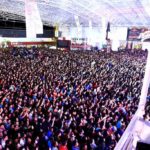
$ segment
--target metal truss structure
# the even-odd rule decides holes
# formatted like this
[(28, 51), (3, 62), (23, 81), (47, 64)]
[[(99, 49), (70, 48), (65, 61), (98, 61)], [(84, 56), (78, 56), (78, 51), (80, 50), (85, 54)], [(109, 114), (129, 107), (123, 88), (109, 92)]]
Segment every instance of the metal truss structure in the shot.
[[(73, 16), (78, 16), (79, 18), (80, 24), (84, 27), (89, 26), (89, 21), (93, 22), (92, 23), (92, 26), (102, 26), (102, 18), (103, 18), (107, 19), (105, 20), (111, 22), (112, 26), (150, 26), (150, 1), (148, 0), (37, 0), (39, 10), (42, 21), (45, 24), (52, 25), (67, 26), (72, 27), (76, 26), (75, 17)], [(0, 3), (0, 16), (1, 20), (2, 18), (14, 20), (23, 21), (25, 20), (25, 0), (1, 0)]]

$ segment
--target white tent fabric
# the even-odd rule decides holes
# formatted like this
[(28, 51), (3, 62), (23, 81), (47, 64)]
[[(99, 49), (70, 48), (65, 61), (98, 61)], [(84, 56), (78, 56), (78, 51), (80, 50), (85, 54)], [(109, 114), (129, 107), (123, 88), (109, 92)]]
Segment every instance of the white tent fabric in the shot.
[[(114, 26), (150, 26), (150, 10), (149, 12), (150, 5), (150, 1), (148, 0), (124, 0), (126, 1), (120, 0), (36, 0), (38, 4), (39, 11), (43, 22), (52, 25), (59, 24), (59, 26), (76, 26), (76, 23), (74, 17), (75, 15), (79, 16), (80, 23), (84, 28), (84, 26), (88, 27), (89, 25), (89, 20), (91, 20), (92, 24), (92, 26), (102, 26), (102, 18), (105, 17), (106, 21), (110, 21), (110, 23)], [(14, 19), (18, 19), (19, 18), (23, 20), (25, 15), (25, 0), (1, 0), (0, 5), (0, 10), (2, 15), (6, 15), (9, 18)]]
[[(73, 27), (67, 30), (67, 28), (63, 28), (59, 29), (62, 31), (62, 36), (65, 37), (70, 40), (74, 38), (85, 38), (87, 39), (87, 43), (93, 46), (99, 46), (97, 47), (101, 48), (103, 44), (106, 44), (106, 39), (105, 41), (106, 34), (106, 30), (100, 27), (93, 27), (92, 30), (88, 27), (86, 27), (82, 28), (82, 33), (79, 37), (77, 33), (78, 31), (77, 27)], [(110, 34), (110, 38), (112, 41), (112, 48), (113, 50), (117, 50), (120, 44), (120, 41), (126, 41), (127, 35), (127, 27), (112, 27), (111, 30)]]
[[(126, 40), (127, 32), (127, 27), (135, 26), (150, 27), (150, 10), (149, 12), (150, 4), (150, 0), (91, 0), (35, 0), (37, 3), (37, 7), (43, 24), (51, 25), (53, 26), (58, 25), (63, 37), (66, 37), (67, 39), (76, 38), (88, 38), (88, 43), (94, 46), (100, 45), (100, 47), (105, 44), (105, 40), (106, 26), (109, 20), (111, 27), (111, 33), (112, 47), (115, 51), (118, 46), (120, 41)], [(0, 19), (6, 18), (8, 19), (21, 20), (25, 21), (25, 0), (1, 0), (0, 5)], [(78, 16), (79, 23), (78, 27), (76, 21), (75, 16)], [(93, 23), (92, 24), (92, 29), (89, 28), (89, 22)], [(41, 26), (41, 24), (38, 25)]]
[(25, 11), (26, 21), (26, 25), (27, 31), (26, 29), (27, 35), (27, 37), (30, 38), (36, 38), (36, 34), (42, 34), (43, 32), (43, 24), (41, 20), (41, 19), (37, 5), (36, 0), (25, 0)]

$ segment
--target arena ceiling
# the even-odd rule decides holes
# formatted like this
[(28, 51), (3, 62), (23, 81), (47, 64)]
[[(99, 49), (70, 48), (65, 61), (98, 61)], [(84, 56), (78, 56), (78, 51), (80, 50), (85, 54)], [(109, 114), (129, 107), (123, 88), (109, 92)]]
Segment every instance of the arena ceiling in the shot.
[[(92, 22), (92, 26), (101, 26), (102, 24), (102, 18), (104, 18), (108, 21), (110, 21), (113, 26), (150, 26), (150, 0), (37, 0), (38, 6), (40, 13), (40, 15), (44, 24), (55, 25), (57, 24), (61, 26), (76, 26), (75, 17), (75, 16), (79, 16), (79, 21), (82, 26), (89, 26), (89, 22), (90, 20)], [(1, 18), (3, 18), (15, 20), (24, 21), (25, 19), (25, 0), (0, 0), (0, 14)]]

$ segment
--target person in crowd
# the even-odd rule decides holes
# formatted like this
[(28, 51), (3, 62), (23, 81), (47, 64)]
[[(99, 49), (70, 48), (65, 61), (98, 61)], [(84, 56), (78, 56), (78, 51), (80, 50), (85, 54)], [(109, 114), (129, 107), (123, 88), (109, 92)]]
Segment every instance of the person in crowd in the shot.
[(150, 86), (148, 90), (147, 101), (145, 107), (145, 112), (143, 116), (143, 117), (146, 121), (150, 121)]
[[(139, 97), (142, 84), (142, 80), (144, 75), (144, 69), (147, 53), (142, 51), (134, 54), (131, 54), (127, 52), (111, 52), (111, 55), (104, 52), (96, 53), (98, 52), (74, 51), (64, 52), (56, 50), (51, 50), (43, 48), (34, 49), (20, 48), (15, 48), (14, 50), (0, 51), (0, 149), (5, 149), (9, 150), (14, 149), (21, 150), (25, 149), (30, 150), (34, 149), (37, 150), (112, 150), (124, 132), (138, 107)], [(91, 64), (94, 60), (94, 67), (91, 68)]]

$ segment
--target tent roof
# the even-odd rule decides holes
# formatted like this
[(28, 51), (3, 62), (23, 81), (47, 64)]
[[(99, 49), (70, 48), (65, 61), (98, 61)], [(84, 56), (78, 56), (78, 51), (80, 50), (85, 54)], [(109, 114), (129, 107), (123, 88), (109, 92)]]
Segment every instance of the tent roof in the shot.
[[(150, 0), (37, 0), (38, 6), (42, 20), (44, 24), (55, 25), (57, 24), (61, 26), (76, 26), (75, 17), (75, 16), (79, 16), (79, 21), (82, 26), (89, 26), (89, 21), (93, 22), (92, 23), (92, 26), (101, 26), (102, 24), (103, 17), (107, 20), (105, 21), (110, 21), (113, 26), (150, 26)], [(0, 5), (0, 16), (5, 18), (19, 20), (24, 20), (25, 18), (25, 0), (1, 0)]]

